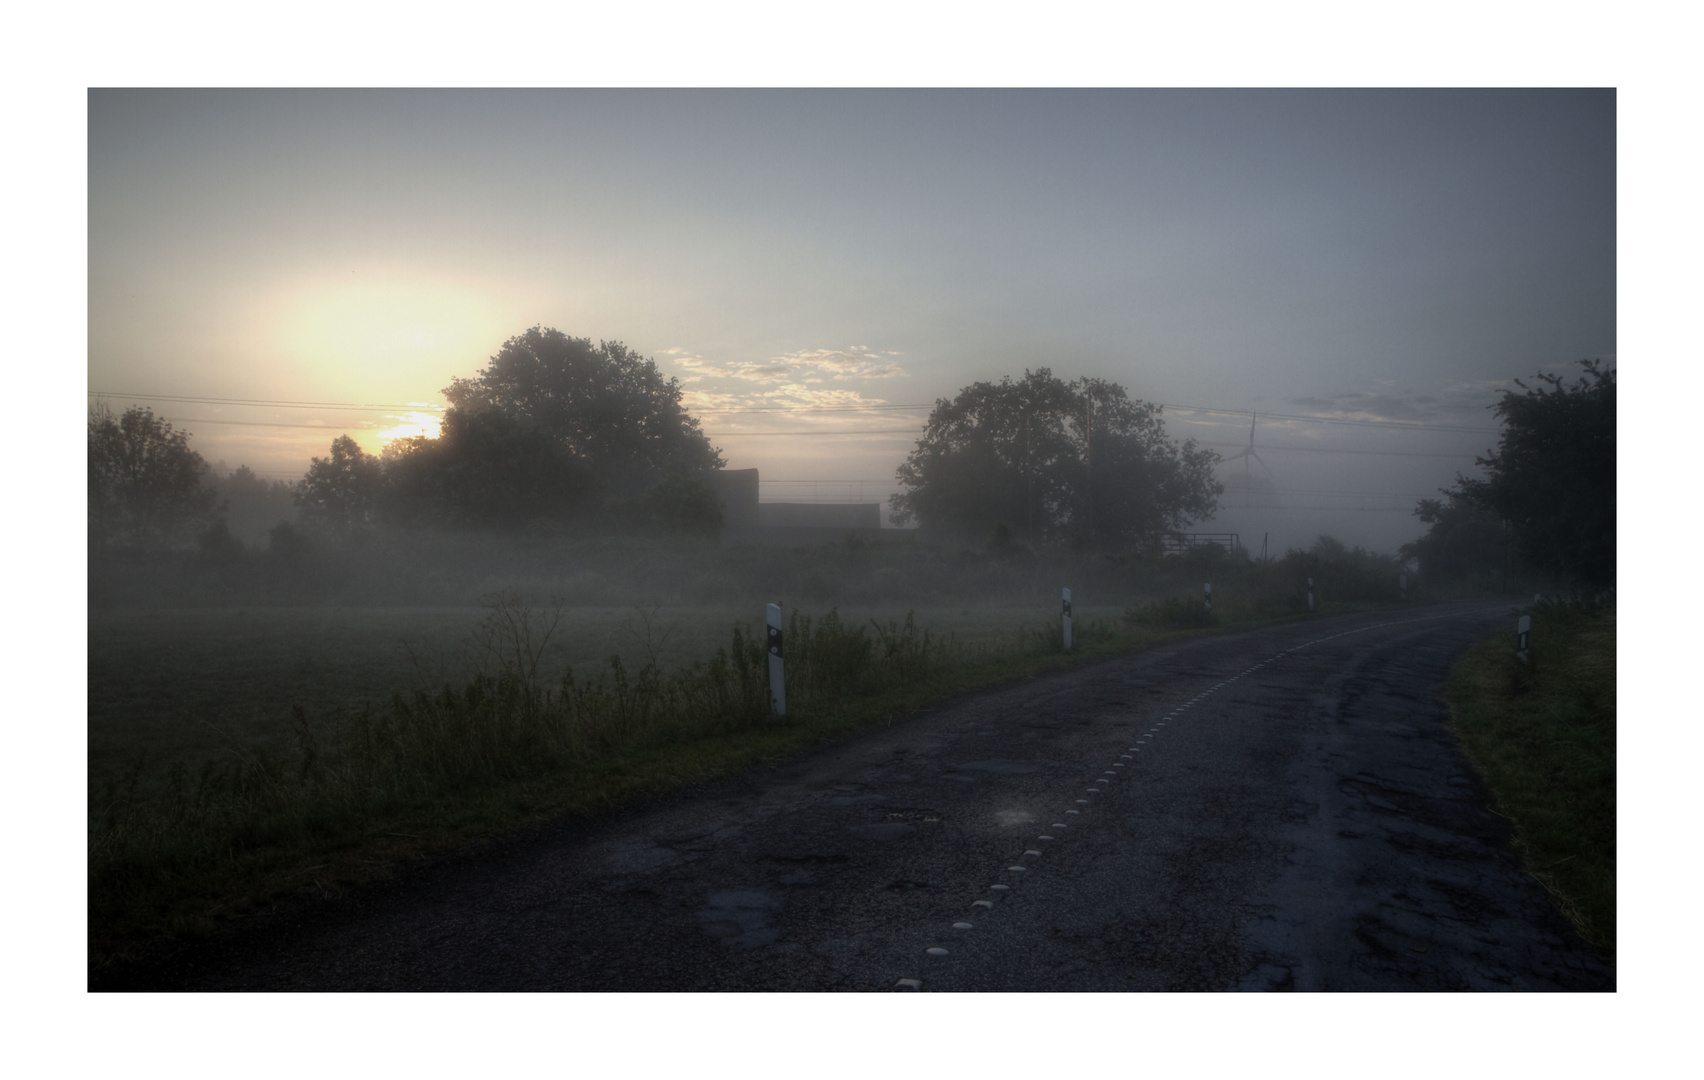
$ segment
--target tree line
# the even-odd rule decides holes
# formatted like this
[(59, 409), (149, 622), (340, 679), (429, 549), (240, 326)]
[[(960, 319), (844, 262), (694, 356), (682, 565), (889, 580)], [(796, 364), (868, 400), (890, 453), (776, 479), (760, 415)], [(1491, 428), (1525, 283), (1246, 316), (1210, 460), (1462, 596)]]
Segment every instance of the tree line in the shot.
[[(712, 531), (720, 525), (720, 507), (706, 477), (724, 461), (682, 405), (680, 385), (619, 342), (597, 343), (536, 326), (508, 340), (477, 376), (454, 379), (444, 393), (450, 403), (438, 436), (393, 439), (379, 455), (369, 454), (347, 433), (334, 439), (326, 456), (315, 456), (300, 482), (264, 488), (274, 506), (279, 489), (286, 489), (305, 532), (338, 543), (380, 526), (519, 528), (575, 523), (599, 516), (692, 531)], [(256, 505), (255, 476), (245, 467), (220, 482), (186, 436), (146, 408), (132, 408), (119, 417), (98, 405), (89, 423), (89, 511), (91, 545), (98, 547), (183, 547), (198, 536), (203, 546), (219, 547), (228, 533), (220, 514), (236, 504)], [(287, 523), (274, 530), (274, 544), (296, 542)]]
[(1458, 475), (1453, 487), (1439, 491), (1443, 498), (1421, 500), (1414, 513), (1429, 526), (1427, 533), (1400, 551), (1418, 562), (1422, 572), (1444, 579), (1476, 579), (1488, 584), (1508, 577), (1511, 571), (1536, 571), (1558, 587), (1614, 588), (1616, 572), (1616, 376), (1599, 361), (1581, 361), (1582, 373), (1572, 384), (1556, 374), (1538, 373), (1535, 386), (1516, 380), (1518, 390), (1505, 390), (1492, 408), (1503, 426), (1497, 447), (1475, 461), (1483, 476)]
[[(307, 534), (345, 542), (377, 527), (520, 529), (587, 524), (713, 535), (722, 525), (721, 507), (710, 479), (725, 462), (683, 403), (680, 383), (619, 342), (597, 342), (537, 326), (509, 339), (476, 375), (452, 379), (439, 435), (396, 439), (374, 456), (344, 433), (295, 485), (262, 481), (245, 468), (217, 479), (183, 433), (141, 407), (118, 416), (98, 405), (89, 421), (89, 527), (92, 547), (184, 547), (195, 541), (214, 552), (239, 546), (225, 523), (238, 513), (276, 512), (287, 495)], [(1061, 545), (1112, 552), (1155, 550), (1166, 535), (1213, 516), (1223, 488), (1214, 475), (1218, 454), (1166, 436), (1160, 408), (1101, 378), (1062, 379), (1044, 367), (995, 382), (977, 382), (935, 403), (919, 440), (895, 473), (902, 490), (890, 499), (891, 520), (951, 542), (997, 550)], [(1589, 360), (1576, 383), (1541, 372), (1535, 385), (1504, 392), (1493, 408), (1503, 425), (1499, 446), (1477, 461), (1484, 476), (1465, 477), (1415, 509), (1427, 532), (1399, 552), (1431, 580), (1470, 579), (1494, 585), (1513, 569), (1538, 571), (1557, 583), (1612, 587), (1615, 565), (1615, 372)], [(274, 527), (273, 547), (302, 543), (290, 525)]]
[(1063, 542), (1114, 550), (1157, 544), (1165, 535), (1212, 515), (1223, 488), (1212, 472), (1220, 457), (1189, 440), (1179, 444), (1166, 437), (1158, 406), (1131, 397), (1117, 384), (1089, 377), (1067, 383), (1044, 367), (1016, 379), (975, 383), (951, 399), (938, 400), (927, 421), (926, 430), (895, 476), (905, 490), (890, 497), (892, 519), (973, 542), (1045, 544)]
[[(449, 403), (437, 437), (399, 438), (370, 455), (348, 434), (339, 435), (295, 485), (266, 485), (245, 468), (217, 479), (183, 433), (142, 407), (117, 416), (97, 406), (89, 430), (90, 535), (95, 547), (183, 547), (199, 535), (202, 546), (218, 549), (235, 543), (223, 522), (234, 506), (274, 505), (286, 489), (305, 531), (330, 542), (348, 541), (378, 527), (446, 527), (512, 530), (590, 522), (706, 534), (721, 528), (721, 506), (709, 480), (725, 461), (684, 406), (680, 384), (619, 342), (597, 343), (538, 326), (508, 340), (476, 376), (454, 379), (443, 392)], [(1015, 379), (975, 384), (937, 403), (915, 448), (897, 472), (905, 491), (891, 502), (895, 524), (918, 524), (931, 535), (971, 542), (1095, 545), (1113, 550), (1156, 543), (1164, 534), (1212, 513), (1221, 488), (1211, 474), (1218, 455), (1165, 437), (1158, 409), (1102, 379), (1063, 381), (1044, 368)], [(274, 529), (273, 546), (297, 542), (287, 524)]]

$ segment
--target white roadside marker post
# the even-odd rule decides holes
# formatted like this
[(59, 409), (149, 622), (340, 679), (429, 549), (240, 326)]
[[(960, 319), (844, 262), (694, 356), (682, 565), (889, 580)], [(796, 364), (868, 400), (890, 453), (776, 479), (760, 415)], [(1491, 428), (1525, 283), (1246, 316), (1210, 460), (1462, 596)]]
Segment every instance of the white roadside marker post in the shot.
[(1072, 611), (1071, 590), (1067, 588), (1062, 588), (1062, 643), (1063, 651), (1070, 651), (1072, 647)]
[(1310, 576), (1307, 580), (1308, 591), (1307, 596), (1308, 610), (1312, 613), (1315, 609), (1314, 579)]
[(1205, 612), (1210, 615), (1212, 611), (1212, 592), (1210, 583), (1204, 583), (1203, 587), (1204, 591), (1204, 604)]
[(784, 651), (781, 612), (779, 605), (771, 603), (766, 606), (768, 669), (771, 701), (773, 712), (778, 716), (785, 716)]
[(1523, 664), (1529, 662), (1530, 653), (1529, 644), (1531, 621), (1530, 615), (1522, 615), (1517, 622), (1517, 656)]

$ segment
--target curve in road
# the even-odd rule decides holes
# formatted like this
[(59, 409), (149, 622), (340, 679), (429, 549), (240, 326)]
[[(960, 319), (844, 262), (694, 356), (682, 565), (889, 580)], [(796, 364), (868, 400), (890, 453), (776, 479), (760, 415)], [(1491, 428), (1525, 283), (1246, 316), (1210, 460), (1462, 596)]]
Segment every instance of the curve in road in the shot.
[(1411, 613), (1340, 616), (1180, 642), (970, 695), (888, 726), (601, 822), (564, 826), (202, 944), (159, 964), (106, 975), (95, 989), (724, 990), (1613, 990), (1613, 966), (1576, 936), (1509, 851), (1509, 834), (1448, 731), (1440, 693), (1451, 661), (1501, 623), (1507, 608), (1479, 603)]

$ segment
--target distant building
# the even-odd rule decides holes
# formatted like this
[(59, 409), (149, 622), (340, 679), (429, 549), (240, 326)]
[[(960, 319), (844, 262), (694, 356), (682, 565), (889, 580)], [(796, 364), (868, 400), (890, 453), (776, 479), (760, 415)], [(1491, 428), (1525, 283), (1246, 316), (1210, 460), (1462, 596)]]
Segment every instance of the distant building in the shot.
[(716, 470), (708, 477), (722, 505), (724, 527), (730, 530), (744, 530), (756, 528), (759, 524), (759, 483), (758, 470), (754, 468), (738, 470)]
[(870, 540), (891, 539), (907, 533), (903, 530), (882, 528), (881, 503), (760, 503), (758, 469), (722, 470), (710, 474), (710, 481), (722, 504), (725, 541), (736, 543), (755, 543), (785, 546), (802, 546), (842, 541), (850, 537)]

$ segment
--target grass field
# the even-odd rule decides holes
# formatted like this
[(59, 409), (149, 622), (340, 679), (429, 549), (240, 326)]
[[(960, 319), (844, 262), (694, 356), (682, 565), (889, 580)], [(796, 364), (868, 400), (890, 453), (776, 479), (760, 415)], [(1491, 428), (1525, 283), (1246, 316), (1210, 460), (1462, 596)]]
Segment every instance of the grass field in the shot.
[[(376, 876), (415, 859), (560, 816), (595, 812), (774, 758), (974, 688), (1139, 646), (1181, 631), (1114, 623), (1112, 610), (1077, 609), (1078, 649), (1060, 655), (1055, 610), (961, 608), (919, 614), (854, 610), (788, 622), (789, 711), (783, 720), (769, 714), (761, 637), (734, 634), (726, 610), (572, 611), (545, 652), (557, 663), (586, 663), (569, 684), (546, 662), (535, 679), (512, 661), (469, 680), (469, 643), (481, 620), (512, 607), (490, 609), (101, 612), (91, 621), (90, 959), (95, 970), (164, 938), (209, 931), (228, 919), (309, 890), (321, 893)], [(435, 693), (409, 694), (440, 676), (448, 683)], [(388, 678), (403, 695), (379, 700)], [(594, 662), (613, 651), (628, 663)], [(330, 715), (308, 719), (309, 703)]]
[[(138, 555), (91, 567), (88, 654), (90, 959), (96, 969), (176, 935), (206, 933), (232, 917), (390, 873), (411, 861), (551, 820), (607, 810), (815, 745), (977, 688), (1195, 633), (1305, 616), (1305, 578), (1319, 579), (1321, 615), (1394, 602), (1396, 566), (1389, 558), (1327, 545), (1265, 565), (1229, 560), (1215, 548), (1180, 558), (1105, 557), (1091, 552), (981, 554), (912, 544), (833, 544), (810, 550), (768, 550), (596, 541), (486, 541), (428, 536), (311, 553), (298, 564), (251, 554), (228, 564), (193, 554)], [(496, 620), (522, 613), (535, 632), (553, 613), (539, 599), (520, 605), (513, 590), (569, 599), (546, 647), (510, 651), (504, 663), (482, 648)], [(769, 710), (758, 597), (787, 605), (787, 717)], [(1059, 651), (1058, 582), (1073, 584), (1077, 649)], [(666, 606), (608, 607), (613, 596), (659, 597)], [(1200, 582), (1214, 582), (1214, 614), (1202, 618)]]
[(1584, 939), (1613, 951), (1616, 937), (1616, 633), (1614, 603), (1592, 607), (1544, 604), (1533, 612), (1530, 664), (1517, 660), (1509, 631), (1475, 648), (1454, 668), (1448, 692), (1453, 725), (1468, 755), (1495, 798), (1497, 811), (1513, 821), (1516, 845), (1525, 867), (1551, 894)]
[[(477, 668), (476, 632), (487, 610), (477, 607), (438, 608), (295, 608), (95, 610), (89, 614), (89, 774), (92, 793), (133, 769), (145, 753), (150, 776), (175, 759), (193, 764), (238, 750), (285, 754), (296, 746), (292, 710), (298, 704), (316, 722), (388, 704), (394, 692), (434, 691), (464, 683)], [(664, 673), (702, 661), (727, 644), (732, 625), (762, 621), (762, 610), (701, 607), (654, 609), (577, 608), (569, 611), (546, 648), (542, 670), (552, 682), (569, 666), (582, 673), (599, 668), (613, 654), (635, 671), (653, 658)], [(918, 624), (968, 643), (983, 642), (1026, 626), (1058, 621), (1056, 608), (954, 608), (918, 609)], [(849, 623), (903, 619), (907, 611), (890, 608), (846, 608), (839, 613)], [(1116, 620), (1122, 608), (1077, 607), (1079, 621)]]

